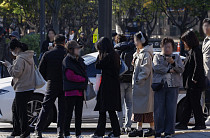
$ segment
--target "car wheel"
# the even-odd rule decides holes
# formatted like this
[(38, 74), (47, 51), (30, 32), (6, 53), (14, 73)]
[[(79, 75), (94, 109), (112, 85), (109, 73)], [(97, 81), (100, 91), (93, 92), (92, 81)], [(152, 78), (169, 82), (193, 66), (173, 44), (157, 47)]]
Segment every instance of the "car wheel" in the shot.
[(185, 98), (186, 97), (182, 98), (180, 102), (178, 103), (177, 107), (176, 118), (176, 122), (180, 122), (182, 118), (182, 114), (184, 110), (184, 102)]
[[(42, 107), (42, 104), (44, 96), (40, 94), (34, 94), (31, 99), (28, 103), (28, 108), (27, 106), (28, 114), (29, 125), (33, 130), (37, 122), (38, 117)], [(44, 128), (48, 128), (49, 124), (50, 125), (54, 118), (54, 112), (53, 107), (51, 111), (50, 109), (50, 112), (49, 112), (47, 120), (45, 125)]]

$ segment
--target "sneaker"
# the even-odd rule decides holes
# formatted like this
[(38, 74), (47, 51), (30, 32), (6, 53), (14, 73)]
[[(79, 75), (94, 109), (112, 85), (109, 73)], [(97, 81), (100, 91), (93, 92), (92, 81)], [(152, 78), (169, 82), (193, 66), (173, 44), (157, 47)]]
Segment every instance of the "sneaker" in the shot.
[(98, 136), (95, 134), (94, 134), (89, 137), (91, 138), (103, 138), (103, 136)]
[(125, 127), (125, 131), (127, 134), (132, 131), (131, 127), (127, 127), (126, 129)]
[(170, 134), (165, 133), (165, 138), (172, 138), (172, 135)]
[(175, 128), (176, 129), (183, 130), (187, 130), (189, 128), (187, 126), (180, 123), (176, 125)]
[(7, 136), (7, 138), (14, 138), (21, 135), (20, 133), (16, 132), (13, 131), (10, 136)]
[(123, 135), (126, 133), (125, 128), (120, 128), (120, 132), (122, 136)]
[(81, 135), (77, 136), (75, 137), (77, 138), (85, 138)]
[(35, 131), (32, 136), (34, 137), (32, 138), (42, 138), (42, 132), (39, 131)]
[(155, 135), (155, 130), (154, 130), (150, 128), (149, 127), (149, 131), (144, 134), (144, 137), (150, 137)]
[(199, 130), (206, 129), (206, 126), (204, 125), (200, 126), (196, 126), (191, 129), (193, 130)]
[(140, 131), (136, 129), (135, 129), (127, 135), (129, 136), (127, 137), (135, 137), (140, 136), (138, 137), (143, 137), (143, 130), (140, 130)]

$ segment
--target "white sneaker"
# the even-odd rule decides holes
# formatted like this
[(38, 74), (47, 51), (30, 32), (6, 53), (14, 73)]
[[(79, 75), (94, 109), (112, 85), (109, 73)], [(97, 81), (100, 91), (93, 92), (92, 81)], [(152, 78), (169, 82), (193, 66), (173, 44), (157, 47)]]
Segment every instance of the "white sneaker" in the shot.
[(125, 127), (125, 131), (128, 133), (132, 131), (131, 127), (127, 127), (126, 129)]

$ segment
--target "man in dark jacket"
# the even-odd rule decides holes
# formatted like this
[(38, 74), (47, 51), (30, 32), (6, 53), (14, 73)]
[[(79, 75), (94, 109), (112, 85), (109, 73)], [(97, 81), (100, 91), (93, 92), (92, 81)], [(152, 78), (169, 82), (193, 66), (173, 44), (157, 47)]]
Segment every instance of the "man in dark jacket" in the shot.
[(58, 97), (58, 111), (59, 111), (58, 115), (57, 130), (58, 134), (58, 138), (63, 138), (64, 114), (65, 116), (64, 108), (65, 110), (65, 97), (63, 89), (62, 68), (62, 62), (64, 58), (66, 55), (66, 51), (64, 47), (65, 43), (65, 37), (62, 35), (57, 35), (54, 40), (55, 44), (55, 48), (53, 50), (46, 52), (43, 56), (39, 66), (39, 70), (42, 75), (47, 82), (47, 90), (42, 107), (35, 130), (34, 136), (37, 138), (42, 138), (42, 132), (45, 127), (47, 119), (51, 110), (53, 109), (54, 102)]
[(125, 112), (126, 117), (125, 121), (125, 125), (123, 125), (123, 112), (118, 112), (118, 116), (121, 129), (121, 133), (128, 132), (132, 131), (131, 130), (132, 120), (131, 122), (132, 112), (132, 81), (133, 67), (131, 64), (135, 50), (135, 45), (129, 43), (124, 35), (117, 35), (116, 37), (117, 43), (114, 47), (114, 48), (124, 61), (128, 67), (128, 71), (120, 77), (120, 83), (121, 97), (122, 107), (125, 106), (126, 106), (126, 114)]

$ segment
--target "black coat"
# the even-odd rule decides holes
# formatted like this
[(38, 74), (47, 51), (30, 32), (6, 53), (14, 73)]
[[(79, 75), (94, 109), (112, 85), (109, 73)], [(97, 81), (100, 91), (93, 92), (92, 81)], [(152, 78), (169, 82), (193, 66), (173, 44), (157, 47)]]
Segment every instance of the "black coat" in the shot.
[[(86, 90), (87, 88), (88, 79), (86, 71), (86, 66), (84, 62), (84, 59), (80, 57), (77, 59), (71, 55), (70, 54), (66, 54), (68, 55), (64, 58), (63, 63), (63, 83), (64, 91), (79, 90)], [(67, 79), (66, 75), (65, 73), (67, 69), (69, 69), (73, 71), (76, 75), (79, 75), (85, 78), (87, 80), (84, 82), (73, 82)]]
[(47, 86), (47, 90), (63, 90), (63, 85), (62, 62), (64, 58), (66, 55), (66, 48), (65, 50), (64, 46), (55, 46), (54, 49), (45, 53), (42, 58), (39, 65), (39, 70), (42, 75), (47, 82), (48, 82)]
[(115, 52), (112, 52), (107, 55), (101, 60), (98, 59), (96, 63), (96, 68), (102, 70), (102, 78), (101, 83), (98, 94), (97, 95), (97, 103), (95, 109), (95, 111), (122, 111), (121, 104), (120, 84), (119, 77), (120, 63), (120, 59), (119, 55)]
[[(195, 48), (190, 50), (188, 55), (185, 60), (185, 68), (183, 74), (183, 86), (187, 89), (204, 89), (205, 87), (205, 77), (203, 63), (203, 57), (201, 49), (198, 47)], [(196, 83), (195, 83), (191, 80), (194, 80), (198, 82)]]
[(42, 45), (41, 50), (42, 55), (43, 54), (48, 51), (49, 43), (54, 43), (54, 41), (50, 42), (52, 41), (46, 40), (45, 40)]

